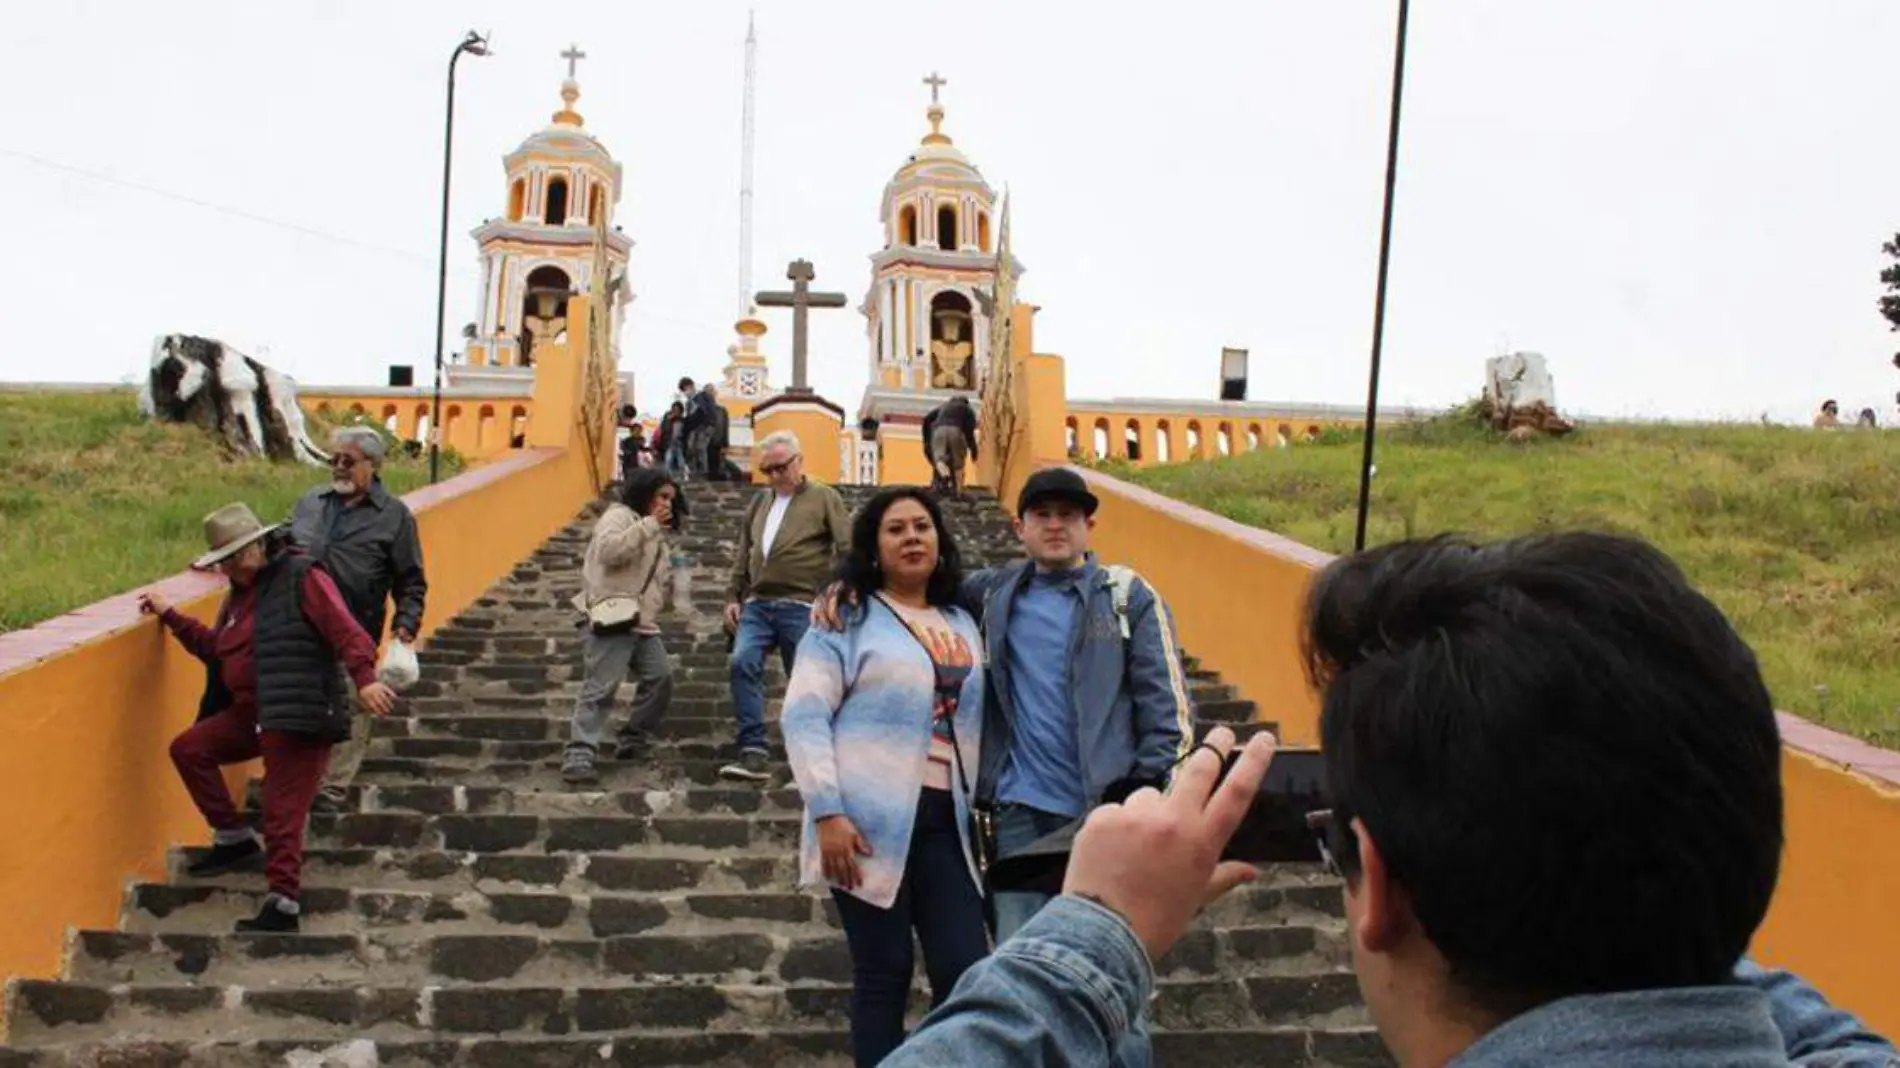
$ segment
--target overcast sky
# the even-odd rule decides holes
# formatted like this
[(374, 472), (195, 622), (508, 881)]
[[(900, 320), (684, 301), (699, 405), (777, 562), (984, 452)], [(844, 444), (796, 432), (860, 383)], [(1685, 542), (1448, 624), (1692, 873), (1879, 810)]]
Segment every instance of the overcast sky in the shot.
[[(466, 28), (493, 30), (495, 56), (461, 63), (447, 315), (451, 337), (475, 315), (477, 258), (468, 231), (506, 206), (501, 158), (555, 111), (567, 42), (586, 49), (578, 111), (627, 169), (617, 220), (636, 241), (626, 361), (644, 384), (643, 407), (676, 375), (719, 373), (736, 300), (743, 3), (530, 5), (517, 2), (115, 3), (68, 1), (13, 12), (0, 77), (0, 187), (10, 214), (0, 252), (0, 380), (110, 381), (141, 373), (154, 334), (211, 334), (314, 383), (381, 383), (388, 363), (427, 364), (432, 343), (444, 62)], [(1900, 142), (1890, 134), (1900, 7), (1889, 0), (1422, 0), (1414, 6), (1383, 396), (1390, 402), (1449, 404), (1478, 391), (1484, 358), (1508, 346), (1547, 354), (1564, 408), (1599, 414), (1805, 418), (1824, 395), (1893, 417), (1899, 343), (1875, 313), (1881, 241), (1900, 227)], [(1251, 348), (1255, 400), (1361, 401), (1370, 330), (1395, 0), (923, 4), (766, 0), (760, 3), (755, 280), (774, 287), (793, 256), (815, 261), (820, 287), (849, 293), (851, 310), (813, 313), (813, 384), (855, 409), (869, 361), (861, 316), (883, 185), (926, 129), (924, 74), (942, 71), (948, 132), (997, 188), (1009, 187), (1023, 298), (1039, 303), (1038, 348), (1066, 356), (1071, 396), (1214, 396), (1221, 345)], [(765, 342), (780, 383), (789, 375), (789, 321), (777, 311)]]

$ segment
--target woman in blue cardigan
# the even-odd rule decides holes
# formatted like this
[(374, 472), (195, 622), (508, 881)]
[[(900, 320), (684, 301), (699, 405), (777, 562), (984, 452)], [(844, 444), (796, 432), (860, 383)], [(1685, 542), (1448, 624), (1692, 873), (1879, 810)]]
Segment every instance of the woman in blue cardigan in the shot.
[(964, 971), (988, 953), (979, 876), (968, 839), (970, 788), (981, 742), (982, 646), (975, 621), (954, 605), (962, 576), (958, 553), (935, 501), (919, 487), (894, 487), (877, 494), (854, 518), (851, 547), (840, 576), (858, 605), (841, 634), (811, 628), (798, 649), (781, 720), (789, 761), (806, 806), (800, 857), (801, 886), (829, 886), (837, 904), (855, 965), (850, 1025), (856, 1064), (871, 1068), (900, 1044), (913, 969), (912, 929), (918, 933), (935, 1004), (945, 1000)]

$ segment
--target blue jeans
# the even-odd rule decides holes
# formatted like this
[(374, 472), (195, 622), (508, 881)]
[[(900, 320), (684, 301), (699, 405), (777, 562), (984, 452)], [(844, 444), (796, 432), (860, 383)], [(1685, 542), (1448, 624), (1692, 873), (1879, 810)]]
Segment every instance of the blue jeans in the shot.
[[(1018, 804), (1006, 804), (998, 807), (994, 817), (998, 857), (1006, 856), (1073, 822), (1073, 818)], [(1032, 891), (1005, 891), (992, 894), (996, 942), (999, 947), (1053, 900), (1052, 896)], [(1117, 1068), (1145, 1068), (1152, 1063), (1152, 1047), (1147, 1028), (1145, 1010), (1131, 1020), (1129, 1030), (1117, 1045), (1113, 1065)]]
[(853, 959), (854, 984), (850, 1000), (851, 1036), (857, 1068), (874, 1068), (903, 1042), (905, 1016), (914, 968), (912, 930), (921, 944), (934, 1007), (946, 1001), (963, 973), (989, 953), (981, 896), (971, 876), (958, 830), (955, 805), (948, 790), (922, 789), (902, 884), (890, 909), (879, 908), (843, 891), (832, 889)]
[(763, 672), (766, 653), (776, 647), (787, 676), (792, 672), (797, 647), (809, 626), (810, 606), (799, 602), (754, 599), (743, 606), (731, 656), (730, 687), (737, 720), (737, 741), (741, 752), (750, 749), (764, 751), (768, 749), (764, 720)]
[(682, 478), (685, 472), (684, 451), (683, 443), (676, 432), (674, 439), (670, 441), (664, 455), (663, 463), (666, 470), (676, 479)]
[[(998, 858), (1006, 857), (1020, 851), (1039, 839), (1073, 822), (1072, 818), (1020, 804), (1006, 803), (998, 807), (994, 815), (995, 832)], [(998, 945), (1008, 939), (1051, 900), (1051, 895), (1030, 891), (1000, 891), (991, 895), (996, 926), (995, 935)]]

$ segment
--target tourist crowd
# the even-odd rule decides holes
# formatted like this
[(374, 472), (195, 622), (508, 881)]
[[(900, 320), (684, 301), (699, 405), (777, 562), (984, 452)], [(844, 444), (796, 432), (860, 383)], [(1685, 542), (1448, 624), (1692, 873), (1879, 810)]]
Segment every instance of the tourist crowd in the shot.
[[(1312, 584), (1301, 625), (1307, 671), (1318, 692), (1328, 808), (1309, 818), (1342, 892), (1353, 968), (1381, 1038), (1400, 1066), (1900, 1065), (1895, 1049), (1792, 975), (1758, 968), (1744, 956), (1774, 894), (1784, 842), (1779, 732), (1755, 656), (1722, 614), (1658, 551), (1632, 538), (1579, 532), (1480, 545), (1453, 538), (1409, 540), (1336, 560)], [(741, 516), (724, 609), (735, 733), (728, 780), (795, 783), (804, 803), (799, 879), (833, 897), (853, 962), (850, 1035), (858, 1065), (1146, 1065), (1152, 1061), (1146, 1010), (1160, 960), (1208, 903), (1256, 876), (1251, 865), (1220, 860), (1275, 755), (1271, 735), (1197, 734), (1170, 611), (1152, 585), (1089, 551), (1099, 502), (1080, 473), (1054, 468), (1030, 476), (1012, 505), (1023, 560), (970, 572), (934, 491), (887, 487), (850, 516), (838, 491), (808, 477), (797, 437), (774, 433), (754, 449), (760, 485)], [(340, 801), (361, 754), (362, 716), (387, 714), (397, 700), (374, 662), (392, 602), (397, 646), (415, 640), (426, 590), (413, 516), (376, 479), (383, 443), (372, 431), (342, 431), (329, 485), (299, 502), (287, 527), (266, 527), (241, 505), (208, 516), (206, 566), (229, 577), (232, 592), (208, 628), (148, 594), (145, 604), (210, 669), (201, 718), (171, 748), (180, 774), (215, 835), (191, 872), (203, 876), (266, 860), (271, 896), (242, 930), (297, 930), (303, 822), (320, 795)], [(659, 433), (660, 466), (628, 469), (594, 529), (580, 569), (584, 675), (561, 771), (567, 783), (593, 785), (620, 683), (636, 681), (633, 711), (615, 733), (616, 761), (648, 760), (673, 689), (662, 629), (687, 479), (704, 476), (725, 434), (711, 387), (683, 394)], [(217, 768), (263, 755), (264, 847), (231, 801)], [(1068, 852), (1055, 886), (1006, 883), (1004, 861), (1051, 848)], [(779, 767), (765, 725), (764, 669), (774, 651), (787, 673)], [(915, 945), (920, 947), (934, 1011), (905, 1036)]]

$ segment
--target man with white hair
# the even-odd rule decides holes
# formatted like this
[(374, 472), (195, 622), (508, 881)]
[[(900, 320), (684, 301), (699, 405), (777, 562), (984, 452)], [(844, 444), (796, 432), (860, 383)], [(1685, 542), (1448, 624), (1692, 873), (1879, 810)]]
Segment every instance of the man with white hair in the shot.
[[(393, 633), (400, 642), (414, 643), (422, 620), (427, 588), (416, 520), (406, 505), (386, 490), (378, 475), (387, 450), (384, 438), (370, 427), (352, 426), (336, 429), (331, 438), (331, 478), (328, 485), (311, 491), (296, 503), (289, 523), (295, 540), (332, 576), (350, 612), (374, 643), (381, 644), (391, 598), (395, 601)], [(350, 738), (334, 746), (322, 790), (313, 805), (313, 812), (343, 812), (348, 790), (367, 749), (370, 722), (359, 705), (355, 710)]]
[(811, 603), (817, 590), (831, 579), (836, 563), (849, 548), (851, 521), (837, 490), (805, 478), (800, 441), (788, 431), (771, 434), (759, 444), (757, 468), (770, 482), (748, 505), (742, 522), (725, 612), (725, 627), (735, 637), (729, 676), (737, 724), (738, 761), (720, 768), (721, 777), (757, 782), (770, 779), (764, 716), (763, 668), (766, 654), (776, 647), (787, 676), (791, 673), (796, 649), (809, 626)]

